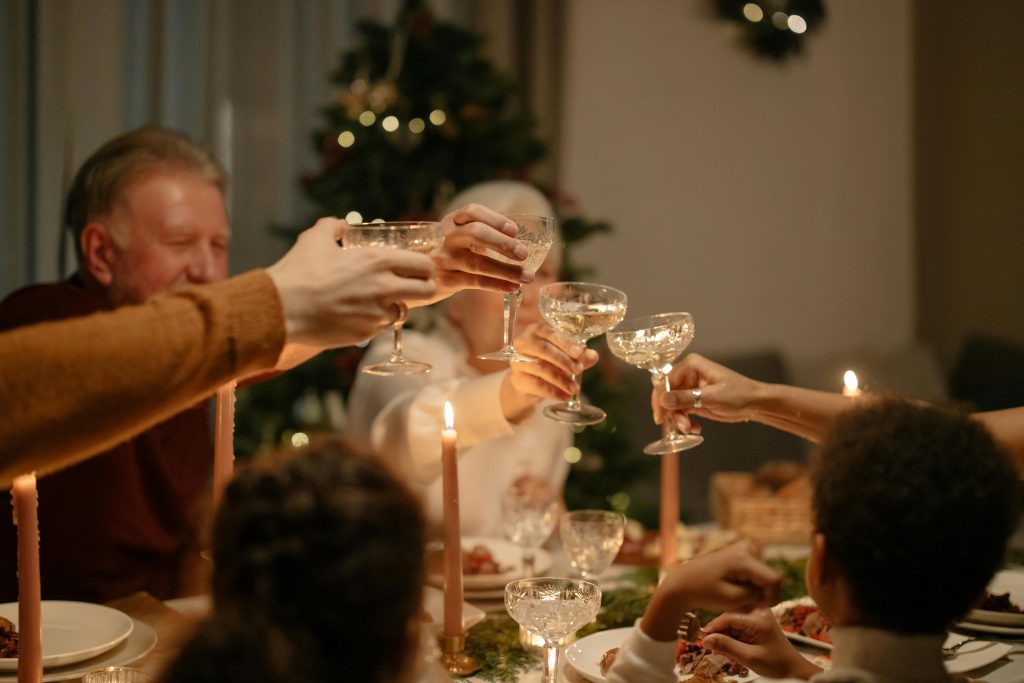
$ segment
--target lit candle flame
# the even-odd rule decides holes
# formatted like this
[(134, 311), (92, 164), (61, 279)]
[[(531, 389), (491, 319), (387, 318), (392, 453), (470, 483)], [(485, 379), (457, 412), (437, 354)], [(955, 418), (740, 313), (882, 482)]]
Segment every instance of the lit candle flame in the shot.
[(444, 407), (445, 428), (448, 430), (453, 430), (454, 426), (454, 422), (453, 409), (451, 403), (445, 400)]
[(845, 387), (844, 395), (856, 395), (859, 385), (856, 373), (852, 370), (847, 370), (844, 374), (843, 379)]

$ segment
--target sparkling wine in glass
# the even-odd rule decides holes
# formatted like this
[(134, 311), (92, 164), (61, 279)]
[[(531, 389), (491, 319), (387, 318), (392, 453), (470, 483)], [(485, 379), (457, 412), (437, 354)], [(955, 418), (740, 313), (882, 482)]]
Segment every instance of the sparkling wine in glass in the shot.
[[(375, 247), (402, 249), (431, 256), (436, 255), (443, 245), (444, 235), (441, 223), (429, 221), (402, 221), (350, 224), (341, 242), (344, 249)], [(408, 310), (404, 303), (398, 303), (399, 315), (393, 325), (393, 352), (387, 360), (362, 367), (362, 371), (368, 374), (387, 376), (406, 375), (428, 372), (431, 368), (430, 364), (405, 359), (402, 354), (401, 332)]]
[[(551, 326), (568, 335), (581, 344), (616, 327), (625, 316), (627, 308), (627, 297), (624, 292), (601, 284), (581, 282), (558, 282), (543, 287), (540, 292), (540, 306), (542, 315)], [(580, 389), (575, 394), (569, 401), (551, 404), (545, 407), (544, 414), (556, 421), (573, 425), (590, 425), (602, 422), (607, 414), (597, 406), (581, 404)], [(574, 374), (573, 381), (578, 381)]]
[(505, 588), (505, 604), (507, 612), (521, 626), (544, 639), (545, 659), (543, 683), (555, 683), (559, 653), (558, 640), (573, 633), (596, 617), (601, 603), (601, 591), (595, 584), (585, 581), (563, 578), (541, 577), (522, 579), (508, 583)]
[[(626, 320), (605, 337), (613, 354), (630, 364), (650, 372), (653, 385), (669, 390), (668, 373), (673, 363), (689, 345), (696, 333), (692, 316), (685, 312), (672, 312)], [(672, 420), (667, 420), (665, 437), (646, 445), (643, 450), (646, 454), (657, 455), (683, 451), (701, 444), (704, 437), (693, 434), (682, 434), (675, 427)]]
[(586, 580), (593, 580), (611, 565), (618, 553), (624, 540), (625, 520), (622, 514), (604, 510), (578, 510), (563, 514), (560, 524), (560, 533), (563, 546), (573, 566), (579, 571), (582, 578)]
[(503, 495), (501, 503), (502, 519), (506, 536), (514, 543), (523, 547), (523, 575), (529, 577), (534, 574), (535, 550), (549, 538), (556, 526), (561, 508), (559, 498), (555, 490), (545, 482), (531, 477), (522, 477), (511, 485)]
[[(524, 261), (516, 261), (489, 249), (488, 256), (504, 262), (521, 266), (525, 272), (535, 273), (544, 261), (553, 243), (555, 235), (555, 219), (551, 217), (512, 213), (505, 216), (518, 226), (517, 240), (526, 247), (528, 254)], [(534, 359), (518, 353), (512, 344), (519, 305), (522, 297), (521, 287), (514, 292), (504, 294), (503, 304), (504, 327), (502, 349), (481, 355), (477, 357), (486, 360), (513, 361), (527, 363), (537, 363)]]

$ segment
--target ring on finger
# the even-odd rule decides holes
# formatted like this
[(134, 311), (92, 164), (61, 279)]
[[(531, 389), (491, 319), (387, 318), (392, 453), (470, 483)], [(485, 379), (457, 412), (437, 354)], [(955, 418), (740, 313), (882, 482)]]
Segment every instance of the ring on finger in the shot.
[(693, 406), (696, 410), (702, 408), (702, 390), (698, 388), (691, 389), (691, 394), (693, 398)]

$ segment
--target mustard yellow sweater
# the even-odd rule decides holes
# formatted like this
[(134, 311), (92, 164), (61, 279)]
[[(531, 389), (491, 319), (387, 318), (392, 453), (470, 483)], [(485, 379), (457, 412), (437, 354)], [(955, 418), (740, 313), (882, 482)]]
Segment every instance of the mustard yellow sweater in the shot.
[(286, 339), (281, 302), (271, 279), (263, 270), (256, 270), (215, 285), (183, 289), (157, 297), (144, 304), (78, 318), (29, 326), (0, 334), (0, 487), (7, 488), (15, 476), (34, 470), (41, 476), (101, 452), (163, 420), (208, 395), (227, 380), (274, 367)]

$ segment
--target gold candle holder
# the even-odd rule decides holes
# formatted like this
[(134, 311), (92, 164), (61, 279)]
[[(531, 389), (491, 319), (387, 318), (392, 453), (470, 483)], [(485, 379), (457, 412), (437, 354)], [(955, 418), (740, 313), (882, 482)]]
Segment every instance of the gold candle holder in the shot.
[(463, 677), (469, 676), (479, 671), (482, 666), (478, 660), (464, 653), (465, 641), (466, 637), (464, 633), (457, 636), (451, 636), (443, 635), (441, 639), (442, 647), (441, 665), (451, 674)]

